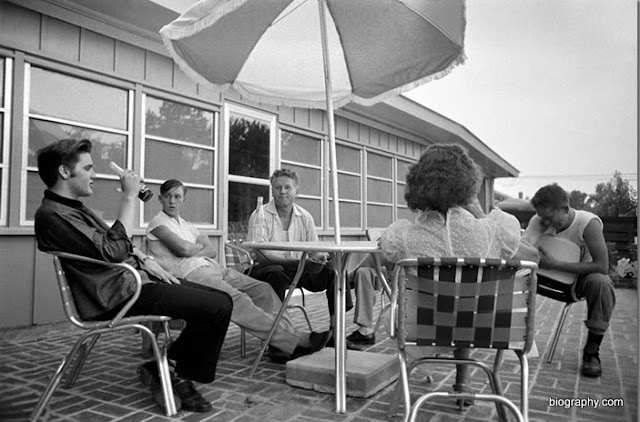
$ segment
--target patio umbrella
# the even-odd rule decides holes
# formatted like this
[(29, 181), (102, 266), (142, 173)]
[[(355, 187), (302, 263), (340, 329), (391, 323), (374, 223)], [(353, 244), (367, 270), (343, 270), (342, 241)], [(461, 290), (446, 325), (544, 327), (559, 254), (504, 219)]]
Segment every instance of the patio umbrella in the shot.
[(335, 241), (340, 244), (340, 228), (337, 171), (335, 148), (334, 109), (350, 102), (370, 105), (445, 75), (456, 65), (464, 61), (463, 41), (465, 25), (464, 0), (201, 0), (160, 31), (164, 42), (173, 58), (183, 71), (197, 82), (210, 86), (221, 92), (231, 89), (253, 101), (285, 106), (325, 109), (327, 115), (335, 224)]

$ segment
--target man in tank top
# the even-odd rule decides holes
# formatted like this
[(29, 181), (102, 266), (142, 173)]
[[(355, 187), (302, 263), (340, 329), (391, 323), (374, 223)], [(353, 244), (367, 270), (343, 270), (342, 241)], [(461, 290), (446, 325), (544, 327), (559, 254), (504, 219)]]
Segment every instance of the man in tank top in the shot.
[(540, 268), (567, 272), (577, 274), (576, 291), (577, 297), (586, 298), (588, 313), (585, 323), (588, 330), (587, 340), (583, 350), (583, 360), (581, 371), (584, 376), (599, 377), (602, 372), (599, 354), (600, 345), (607, 329), (615, 303), (615, 293), (612, 281), (607, 274), (609, 266), (608, 252), (603, 232), (603, 223), (598, 216), (587, 211), (570, 208), (568, 195), (557, 183), (541, 187), (530, 201), (536, 210), (536, 214), (530, 221), (523, 237), (531, 243), (537, 246), (541, 235), (553, 236), (575, 243), (580, 249), (580, 262), (564, 262), (552, 257), (544, 247), (539, 246), (540, 258)]

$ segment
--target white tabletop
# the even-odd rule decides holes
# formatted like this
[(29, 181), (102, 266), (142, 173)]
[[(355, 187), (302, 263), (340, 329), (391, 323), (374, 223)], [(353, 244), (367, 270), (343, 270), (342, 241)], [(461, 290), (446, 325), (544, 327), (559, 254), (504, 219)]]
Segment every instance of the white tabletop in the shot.
[(330, 241), (320, 241), (316, 242), (243, 242), (244, 247), (260, 250), (264, 249), (275, 250), (309, 252), (351, 252), (374, 253), (381, 252), (376, 241), (344, 241), (337, 243)]

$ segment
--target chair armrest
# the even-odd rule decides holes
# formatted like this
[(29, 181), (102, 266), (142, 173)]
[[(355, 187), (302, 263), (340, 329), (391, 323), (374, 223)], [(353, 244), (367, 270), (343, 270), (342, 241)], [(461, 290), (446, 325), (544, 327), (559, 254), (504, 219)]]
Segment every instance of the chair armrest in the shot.
[[(99, 260), (65, 252), (54, 251), (46, 252), (63, 260), (72, 260), (86, 262), (107, 267), (124, 269), (132, 274), (136, 283), (136, 288), (134, 294), (127, 301), (122, 308), (113, 319), (109, 322), (108, 326), (111, 328), (118, 324), (118, 323), (130, 309), (137, 300), (141, 292), (142, 284), (142, 280), (138, 270), (126, 263), (122, 263), (110, 262)], [(84, 328), (81, 321), (73, 322)]]
[(389, 337), (393, 339), (397, 338), (397, 328), (396, 326), (398, 318), (398, 314), (399, 278), (402, 271), (402, 266), (396, 264), (393, 271), (392, 276), (392, 280), (390, 300), (390, 320)]
[[(249, 251), (248, 251), (242, 247), (231, 241), (225, 242), (225, 246), (232, 250), (232, 253), (236, 253), (241, 256), (245, 259), (244, 263), (248, 264), (248, 268), (242, 271), (249, 276), (255, 264), (255, 263)], [(242, 266), (243, 262), (241, 257), (239, 261), (234, 260), (234, 265), (236, 264)]]

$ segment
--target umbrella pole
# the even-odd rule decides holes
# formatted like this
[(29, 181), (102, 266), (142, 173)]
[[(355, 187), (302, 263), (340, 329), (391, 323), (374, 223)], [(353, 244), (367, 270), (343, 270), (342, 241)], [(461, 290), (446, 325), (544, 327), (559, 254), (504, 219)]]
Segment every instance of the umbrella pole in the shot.
[[(345, 282), (346, 273), (343, 269), (342, 254), (334, 254), (336, 275), (336, 287), (334, 295), (335, 305), (336, 330), (334, 335), (335, 343), (335, 366), (336, 370), (335, 389), (335, 412), (346, 414), (346, 339), (345, 333), (346, 329)], [(331, 174), (332, 178), (335, 240), (336, 244), (340, 244), (340, 222), (336, 150), (335, 139), (334, 111), (332, 97), (331, 70), (330, 63), (326, 19), (326, 0), (319, 0), (319, 11), (325, 81), (326, 109), (329, 137)]]
[(322, 45), (325, 82), (326, 110), (328, 125), (331, 175), (333, 195), (334, 221), (335, 243), (341, 243), (341, 234), (338, 192), (338, 184), (336, 150), (335, 132), (334, 111), (332, 96), (331, 70), (328, 46), (325, 7), (325, 0), (319, 0), (320, 16), (320, 22)]

